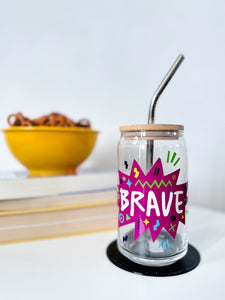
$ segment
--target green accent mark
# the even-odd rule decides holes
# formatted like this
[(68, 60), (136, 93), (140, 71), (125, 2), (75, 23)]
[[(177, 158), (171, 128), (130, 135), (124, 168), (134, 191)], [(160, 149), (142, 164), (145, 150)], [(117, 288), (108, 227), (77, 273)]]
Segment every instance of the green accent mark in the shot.
[(131, 219), (126, 213), (126, 221), (130, 220)]
[(180, 159), (179, 157), (174, 164), (175, 167), (177, 163), (178, 163)]
[(126, 179), (126, 177), (123, 177), (123, 181), (127, 180)]
[(146, 184), (150, 187), (148, 188), (152, 188), (154, 185), (154, 184), (158, 187), (156, 188), (161, 188), (159, 187), (163, 184), (166, 188), (168, 185), (168, 183), (171, 187), (172, 185), (172, 184), (170, 180), (166, 183), (162, 180), (161, 180), (159, 184), (158, 184), (156, 180), (155, 179), (151, 185), (150, 185), (148, 181), (145, 181), (145, 183), (143, 183), (139, 180), (138, 180), (135, 185), (136, 187), (139, 182), (140, 184), (143, 188)]
[(169, 163), (170, 151), (168, 151), (167, 159), (167, 163)]
[(172, 164), (176, 156), (176, 152), (174, 152), (171, 160), (171, 162)]
[(169, 232), (171, 229), (174, 231), (176, 230), (174, 229), (176, 225), (177, 224), (171, 225), (173, 224), (170, 224), (171, 228), (170, 226)]

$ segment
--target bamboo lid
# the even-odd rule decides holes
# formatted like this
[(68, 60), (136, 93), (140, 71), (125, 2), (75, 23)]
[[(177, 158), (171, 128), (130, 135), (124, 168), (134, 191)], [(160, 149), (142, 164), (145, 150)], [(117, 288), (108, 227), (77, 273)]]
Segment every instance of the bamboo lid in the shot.
[(177, 131), (181, 130), (182, 131), (184, 130), (184, 126), (183, 125), (171, 124), (142, 124), (140, 125), (129, 125), (120, 127), (120, 131), (122, 132), (125, 131), (131, 132), (140, 131)]

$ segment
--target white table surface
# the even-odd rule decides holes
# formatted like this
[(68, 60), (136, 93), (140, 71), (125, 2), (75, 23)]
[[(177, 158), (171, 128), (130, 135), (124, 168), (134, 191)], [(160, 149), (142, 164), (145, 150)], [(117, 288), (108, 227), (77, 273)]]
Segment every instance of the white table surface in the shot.
[(158, 299), (225, 299), (225, 214), (195, 207), (189, 211), (189, 222), (190, 242), (201, 252), (201, 263), (194, 271), (178, 276), (161, 278), (136, 275), (117, 268), (106, 258), (106, 249), (109, 243), (116, 238), (116, 231), (41, 241), (22, 243), (0, 246), (0, 300), (17, 299), (29, 300), (42, 299), (114, 299)]

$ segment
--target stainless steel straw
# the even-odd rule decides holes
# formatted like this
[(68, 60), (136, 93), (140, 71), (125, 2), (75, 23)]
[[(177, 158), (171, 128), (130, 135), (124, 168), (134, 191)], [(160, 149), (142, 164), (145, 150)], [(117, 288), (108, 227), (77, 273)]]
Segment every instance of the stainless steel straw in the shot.
[[(148, 117), (148, 123), (150, 124), (154, 124), (155, 120), (155, 110), (158, 99), (179, 67), (185, 58), (182, 53), (180, 54), (160, 84), (156, 90), (151, 100)], [(154, 146), (154, 140), (147, 140), (147, 144), (146, 161), (146, 172), (148, 172), (153, 164)]]

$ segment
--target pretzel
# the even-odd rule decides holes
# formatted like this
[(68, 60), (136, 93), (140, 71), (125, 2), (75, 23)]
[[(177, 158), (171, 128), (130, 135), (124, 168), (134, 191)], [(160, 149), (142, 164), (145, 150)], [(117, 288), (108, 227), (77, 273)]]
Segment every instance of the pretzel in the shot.
[(69, 127), (81, 127), (90, 128), (91, 126), (89, 120), (85, 119), (80, 119), (77, 123), (70, 119), (64, 115), (59, 113), (52, 113), (38, 118), (32, 119), (26, 118), (28, 117), (23, 116), (23, 114), (19, 112), (20, 113), (14, 114), (10, 114), (7, 119), (9, 125), (12, 126), (48, 126)]

